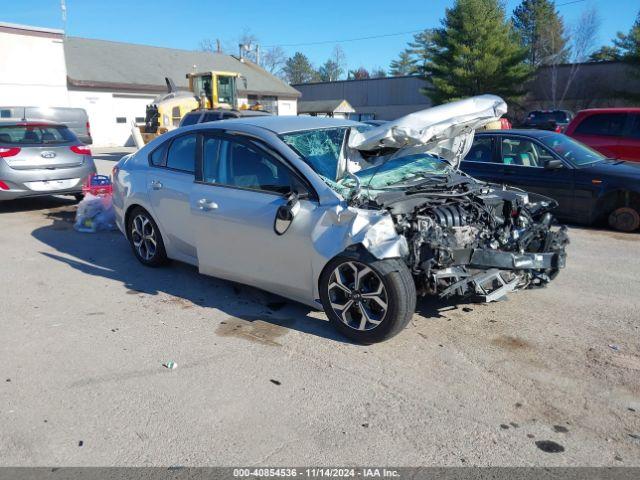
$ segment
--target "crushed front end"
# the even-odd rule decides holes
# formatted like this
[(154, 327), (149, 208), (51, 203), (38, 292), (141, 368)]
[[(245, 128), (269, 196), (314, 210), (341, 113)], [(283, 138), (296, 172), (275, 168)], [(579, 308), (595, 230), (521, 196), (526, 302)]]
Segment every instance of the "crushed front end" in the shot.
[(569, 242), (565, 227), (557, 225), (550, 211), (556, 204), (554, 200), (513, 189), (488, 185), (462, 175), (454, 175), (444, 184), (400, 192), (386, 192), (377, 196), (376, 202), (391, 213), (398, 233), (406, 237), (409, 248), (407, 262), (414, 276), (418, 292), (422, 294), (436, 294), (442, 297), (457, 295), (474, 297), (477, 301), (494, 301), (515, 290), (544, 286), (553, 279), (564, 266), (566, 257), (565, 248)]

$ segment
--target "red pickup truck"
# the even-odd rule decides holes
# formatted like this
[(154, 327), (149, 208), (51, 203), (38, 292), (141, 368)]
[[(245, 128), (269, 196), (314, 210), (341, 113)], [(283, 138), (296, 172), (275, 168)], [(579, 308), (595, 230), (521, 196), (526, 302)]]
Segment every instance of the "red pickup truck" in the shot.
[(596, 150), (610, 158), (640, 162), (640, 108), (604, 108), (602, 109), (592, 109), (580, 111), (567, 127), (564, 133)]

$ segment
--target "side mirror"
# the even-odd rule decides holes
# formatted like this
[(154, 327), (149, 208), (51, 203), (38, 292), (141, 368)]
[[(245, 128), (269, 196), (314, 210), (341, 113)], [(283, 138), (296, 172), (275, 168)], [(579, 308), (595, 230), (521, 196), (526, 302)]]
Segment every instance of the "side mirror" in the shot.
[(545, 161), (544, 166), (545, 169), (553, 170), (556, 169), (560, 169), (564, 167), (563, 162), (557, 159), (552, 159), (550, 160)]
[(299, 200), (300, 198), (296, 192), (292, 192), (287, 198), (287, 202), (279, 207), (276, 213), (276, 217), (274, 223), (274, 230), (276, 234), (283, 235), (289, 228), (300, 209), (300, 205)]

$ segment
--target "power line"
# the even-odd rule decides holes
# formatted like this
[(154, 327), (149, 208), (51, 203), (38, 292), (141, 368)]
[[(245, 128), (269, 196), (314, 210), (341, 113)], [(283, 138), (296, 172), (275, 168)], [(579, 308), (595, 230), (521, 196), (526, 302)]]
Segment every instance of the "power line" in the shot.
[[(343, 43), (390, 37), (419, 33), (424, 31), (426, 29), (418, 29), (420, 30), (415, 30), (368, 36), (337, 40), (327, 40), (311, 42), (284, 44), (265, 45), (264, 48), (283, 47), (296, 47), (329, 44)], [(587, 0), (575, 0), (558, 4), (555, 7), (559, 7), (583, 2)]]
[(406, 31), (393, 33), (376, 35), (346, 39), (338, 40), (329, 40), (313, 42), (302, 43), (286, 44), (266, 45), (265, 48), (280, 47), (291, 47), (306, 46), (326, 44), (339, 43), (344, 43), (365, 40), (398, 36), (409, 34), (414, 34), (420, 32), (422, 32), (426, 29), (420, 29), (418, 30)]
[(557, 4), (556, 7), (560, 7), (562, 6), (569, 5), (577, 3), (580, 3), (585, 1), (587, 0), (572, 0), (574, 1), (564, 2), (566, 3)]

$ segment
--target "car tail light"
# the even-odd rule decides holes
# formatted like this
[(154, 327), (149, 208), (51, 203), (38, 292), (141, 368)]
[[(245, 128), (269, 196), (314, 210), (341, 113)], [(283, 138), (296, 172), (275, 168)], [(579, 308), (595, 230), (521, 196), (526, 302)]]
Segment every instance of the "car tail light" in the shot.
[(90, 138), (91, 136), (90, 123), (87, 119), (86, 126), (87, 134)]
[(9, 186), (4, 182), (2, 181), (0, 181), (0, 190), (10, 190)]
[(117, 164), (113, 167), (112, 172), (112, 180), (115, 181), (119, 172), (119, 168)]
[(21, 148), (17, 147), (7, 147), (9, 148), (4, 147), (0, 147), (0, 157), (4, 158), (9, 157), (11, 157), (17, 155), (21, 150)]
[(74, 146), (70, 147), (70, 150), (77, 154), (82, 155), (87, 155), (91, 156), (91, 151), (89, 147), (81, 145), (77, 145), (79, 146)]

